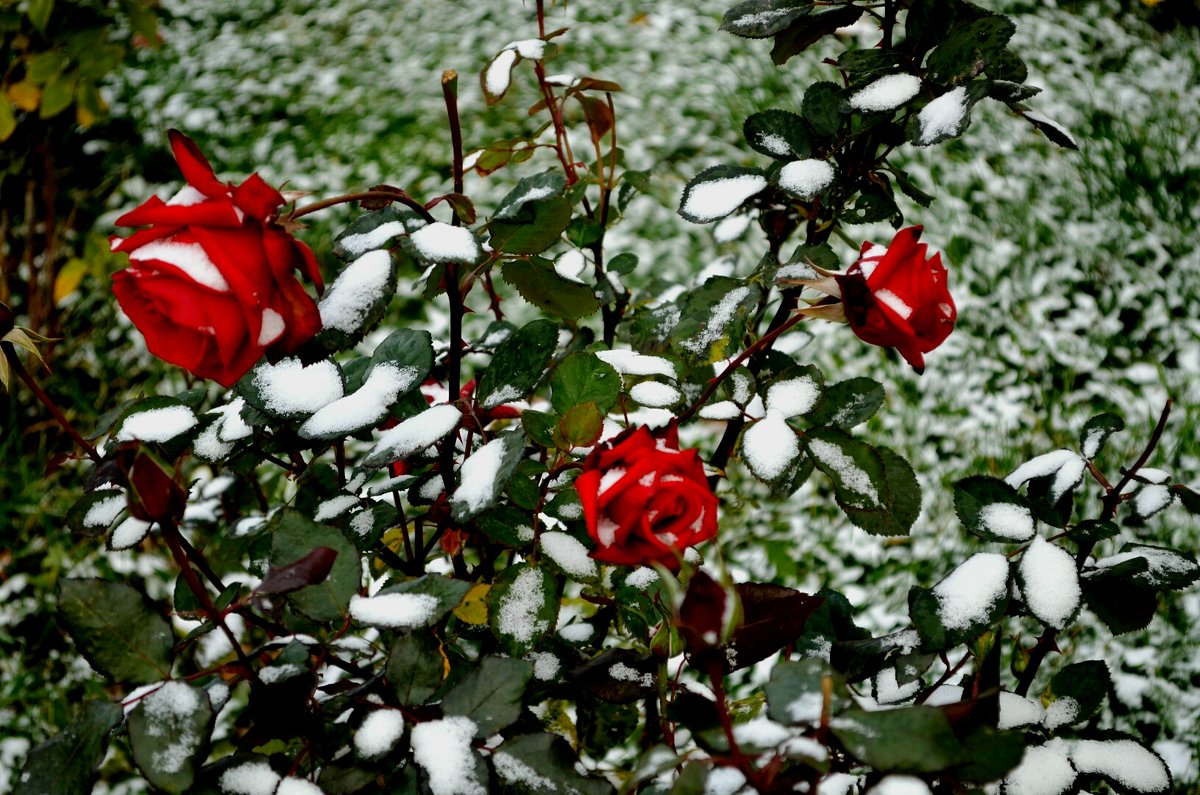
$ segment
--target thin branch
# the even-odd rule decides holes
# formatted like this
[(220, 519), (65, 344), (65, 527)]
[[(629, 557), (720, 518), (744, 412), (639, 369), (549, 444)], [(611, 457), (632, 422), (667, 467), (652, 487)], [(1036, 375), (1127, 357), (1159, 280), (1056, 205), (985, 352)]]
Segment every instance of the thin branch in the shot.
[(93, 461), (98, 463), (103, 459), (94, 446), (90, 443), (78, 432), (45, 391), (41, 388), (24, 367), (12, 344), (4, 343), (0, 345), (12, 369), (23, 383), (28, 387), (51, 414), (60, 426), (87, 455)]
[(318, 201), (295, 209), (287, 216), (287, 220), (294, 220), (330, 207), (346, 203), (368, 200), (389, 200), (401, 203), (418, 213), (428, 224), (436, 221), (427, 208), (404, 191), (399, 189), (390, 189), (376, 188), (367, 191), (345, 194)]

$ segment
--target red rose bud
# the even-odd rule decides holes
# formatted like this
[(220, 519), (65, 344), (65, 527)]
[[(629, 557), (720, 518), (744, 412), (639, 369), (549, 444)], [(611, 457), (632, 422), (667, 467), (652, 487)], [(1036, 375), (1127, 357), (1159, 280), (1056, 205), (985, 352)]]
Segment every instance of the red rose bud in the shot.
[(130, 512), (135, 518), (149, 522), (176, 522), (183, 517), (187, 501), (187, 490), (182, 483), (178, 469), (172, 470), (144, 451), (138, 449), (127, 472), (127, 481), (129, 486), (128, 501)]
[(845, 273), (834, 276), (840, 289), (846, 319), (858, 337), (871, 344), (895, 348), (919, 374), (924, 370), (924, 354), (938, 347), (953, 330), (956, 317), (956, 307), (947, 287), (947, 275), (939, 254), (926, 258), (927, 246), (919, 241), (923, 226), (913, 226), (899, 231), (887, 248), (864, 241), (859, 258)]
[(722, 642), (727, 622), (727, 604), (729, 596), (723, 587), (702, 570), (697, 570), (690, 580), (676, 618), (676, 623), (688, 653), (694, 655), (715, 647)]
[(642, 565), (656, 562), (676, 570), (683, 550), (715, 536), (717, 531), (717, 500), (708, 485), (701, 460), (696, 449), (680, 450), (674, 426), (656, 438), (644, 426), (625, 433), (608, 443), (599, 446), (583, 461), (583, 472), (574, 483), (579, 494), (589, 535), (598, 544), (590, 556), (602, 562), (626, 565)]
[(318, 308), (293, 273), (299, 269), (321, 289), (321, 278), (313, 252), (273, 221), (274, 212), (285, 203), (281, 194), (255, 174), (239, 185), (220, 183), (207, 159), (190, 139), (173, 129), (168, 136), (187, 185), (167, 203), (155, 197), (117, 219), (118, 226), (147, 226), (124, 239), (113, 238), (113, 250), (128, 254), (131, 266), (113, 275), (113, 290), (123, 311), (141, 332), (154, 356), (230, 387), (267, 353), (274, 359), (292, 352), (315, 335), (321, 326)]

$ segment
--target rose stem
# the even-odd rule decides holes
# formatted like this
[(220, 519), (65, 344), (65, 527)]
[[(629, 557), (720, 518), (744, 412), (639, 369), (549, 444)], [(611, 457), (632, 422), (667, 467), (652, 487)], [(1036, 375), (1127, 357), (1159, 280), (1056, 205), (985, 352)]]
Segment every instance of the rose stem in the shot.
[(0, 345), (12, 369), (20, 379), (34, 394), (47, 409), (62, 428), (87, 455), (95, 462), (99, 463), (102, 459), (95, 447), (82, 437), (49, 396), (36, 382), (24, 367), (11, 344), (5, 343)]
[[(1110, 520), (1114, 518), (1120, 501), (1121, 492), (1136, 473), (1145, 465), (1161, 440), (1173, 403), (1172, 399), (1168, 398), (1161, 412), (1156, 425), (1145, 447), (1133, 466), (1126, 470), (1116, 485), (1112, 487), (1106, 487), (1102, 503), (1101, 520)], [(1041, 664), (1050, 651), (1056, 648), (1056, 630), (1047, 626), (1034, 647), (1029, 653), (1029, 658), (1014, 691), (1017, 695), (1026, 696)], [(1076, 559), (1077, 568), (1081, 570), (1083, 565), (1095, 546), (1095, 541), (1086, 541), (1081, 543)]]
[(287, 217), (293, 220), (336, 205), (352, 202), (375, 199), (387, 199), (401, 203), (409, 207), (419, 214), (427, 223), (434, 223), (435, 219), (423, 205), (401, 189), (391, 189), (375, 188), (367, 191), (345, 194), (318, 201), (293, 210)]

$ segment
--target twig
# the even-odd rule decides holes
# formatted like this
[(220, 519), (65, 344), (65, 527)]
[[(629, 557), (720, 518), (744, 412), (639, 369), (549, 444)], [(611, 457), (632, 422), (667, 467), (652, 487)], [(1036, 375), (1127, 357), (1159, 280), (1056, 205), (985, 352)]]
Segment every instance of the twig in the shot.
[(341, 195), (318, 201), (295, 209), (286, 216), (290, 221), (336, 205), (352, 202), (376, 199), (386, 199), (404, 204), (415, 211), (428, 223), (434, 223), (436, 220), (424, 205), (413, 198), (406, 192), (400, 189), (390, 189), (376, 188), (371, 190)]
[(93, 461), (97, 463), (101, 462), (102, 458), (94, 446), (82, 437), (49, 396), (36, 382), (24, 367), (14, 348), (11, 344), (5, 343), (0, 345), (12, 369), (23, 383), (28, 387), (52, 415), (59, 425), (88, 456)]

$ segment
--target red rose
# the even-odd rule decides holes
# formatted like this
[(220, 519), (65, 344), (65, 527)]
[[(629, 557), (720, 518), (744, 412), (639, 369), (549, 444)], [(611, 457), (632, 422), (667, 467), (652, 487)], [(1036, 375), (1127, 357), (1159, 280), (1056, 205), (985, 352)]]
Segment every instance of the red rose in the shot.
[(871, 344), (895, 348), (918, 373), (924, 370), (924, 354), (939, 346), (953, 330), (956, 317), (956, 307), (947, 287), (946, 271), (938, 253), (926, 260), (926, 244), (918, 243), (923, 227), (915, 226), (898, 231), (887, 248), (867, 242), (863, 244), (859, 259), (846, 272), (835, 276), (841, 295), (846, 319), (859, 338)]
[(657, 562), (672, 568), (677, 567), (682, 550), (713, 537), (717, 531), (717, 500), (708, 485), (697, 450), (678, 450), (677, 430), (672, 426), (663, 436), (655, 437), (644, 426), (625, 433), (608, 443), (597, 447), (583, 462), (583, 472), (574, 483), (580, 497), (589, 535), (598, 545), (590, 556), (603, 562), (627, 565), (636, 565)]
[(255, 174), (239, 185), (220, 183), (207, 159), (190, 139), (173, 129), (168, 136), (187, 185), (167, 203), (155, 197), (116, 220), (120, 226), (148, 226), (124, 239), (114, 238), (114, 250), (128, 253), (131, 266), (113, 275), (113, 290), (123, 311), (142, 333), (153, 355), (229, 387), (267, 353), (274, 359), (292, 352), (320, 329), (319, 309), (292, 272), (300, 269), (321, 289), (321, 279), (313, 252), (274, 222), (273, 213), (285, 203), (282, 195)]

